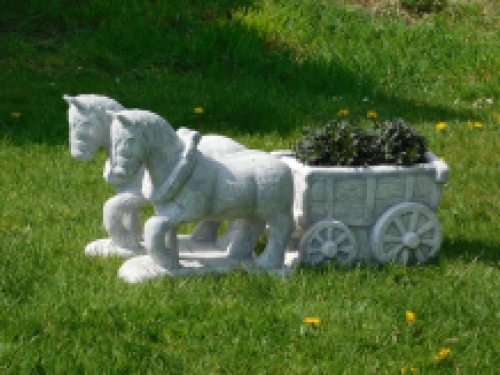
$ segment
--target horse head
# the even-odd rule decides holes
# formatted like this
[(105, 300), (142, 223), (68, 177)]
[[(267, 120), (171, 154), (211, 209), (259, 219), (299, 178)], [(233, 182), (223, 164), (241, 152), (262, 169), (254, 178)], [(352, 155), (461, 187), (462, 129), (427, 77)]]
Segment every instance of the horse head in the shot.
[(71, 155), (78, 160), (85, 161), (90, 161), (99, 148), (105, 148), (109, 154), (111, 116), (105, 111), (118, 111), (124, 109), (121, 104), (110, 98), (104, 96), (89, 94), (72, 97), (64, 94), (63, 98), (69, 105), (68, 116), (68, 120), (70, 128), (69, 138), (70, 142)]
[(196, 150), (196, 146), (201, 137), (199, 133), (181, 129), (178, 134), (173, 130), (168, 122), (161, 117), (149, 111), (135, 109), (116, 112), (108, 112), (113, 118), (111, 126), (111, 166), (107, 181), (112, 184), (122, 184), (137, 174), (143, 165), (148, 172), (153, 191), (158, 186), (170, 185), (170, 180), (176, 180), (179, 173), (185, 170), (183, 166), (185, 154), (188, 150)]
[(126, 181), (135, 175), (144, 163), (144, 158), (143, 151), (145, 148), (141, 130), (124, 112), (130, 112), (128, 111), (114, 112), (108, 111), (108, 115), (112, 116), (111, 131), (111, 151), (110, 155), (111, 163), (111, 168), (108, 177), (108, 182), (114, 184), (120, 184)]

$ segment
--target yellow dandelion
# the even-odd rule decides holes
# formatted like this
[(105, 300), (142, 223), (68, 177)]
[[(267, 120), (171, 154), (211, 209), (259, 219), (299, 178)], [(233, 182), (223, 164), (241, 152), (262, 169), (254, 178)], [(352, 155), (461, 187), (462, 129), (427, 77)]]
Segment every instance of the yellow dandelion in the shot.
[(371, 110), (367, 112), (367, 118), (376, 118), (378, 115), (376, 111)]
[(401, 373), (403, 374), (407, 372), (408, 369), (411, 373), (414, 373), (418, 371), (417, 368), (412, 367), (408, 368), (406, 367), (402, 367), (401, 369)]
[(316, 317), (307, 317), (303, 319), (303, 322), (310, 325), (318, 325), (320, 323), (320, 319)]
[(78, 70), (82, 70), (84, 68), (80, 66), (77, 67)]
[(416, 314), (410, 311), (406, 311), (406, 319), (407, 323), (411, 324), (415, 322), (416, 318)]
[(347, 116), (349, 114), (349, 110), (347, 109), (340, 109), (337, 114), (339, 116)]
[(440, 157), (439, 159), (444, 162), (445, 162), (445, 158), (444, 157)]
[(446, 359), (449, 355), (451, 353), (451, 349), (447, 348), (442, 348), (435, 357), (436, 362), (437, 361), (441, 361)]
[(479, 128), (483, 126), (481, 122), (474, 122), (474, 127), (479, 127)]
[(446, 127), (446, 123), (444, 122), (440, 122), (436, 125), (436, 129), (441, 130), (445, 129)]
[(194, 112), (198, 114), (200, 114), (204, 112), (204, 109), (201, 107), (196, 107), (195, 109), (194, 107)]
[(22, 115), (21, 114), (20, 112), (15, 112), (11, 113), (11, 115), (12, 117), (17, 119), (18, 118)]

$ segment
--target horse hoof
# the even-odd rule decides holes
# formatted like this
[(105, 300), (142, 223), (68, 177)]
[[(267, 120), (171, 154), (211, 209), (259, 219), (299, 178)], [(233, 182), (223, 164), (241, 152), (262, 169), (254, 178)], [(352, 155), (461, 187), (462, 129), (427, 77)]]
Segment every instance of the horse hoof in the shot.
[(282, 257), (278, 259), (276, 258), (278, 257), (271, 257), (264, 251), (260, 256), (256, 258), (254, 262), (258, 267), (266, 269), (280, 269), (284, 267), (284, 258)]
[(123, 258), (130, 258), (134, 256), (145, 254), (146, 252), (144, 248), (140, 247), (132, 249), (124, 248), (115, 244), (112, 240), (108, 238), (109, 239), (102, 239), (94, 241), (89, 244), (85, 247), (85, 255), (90, 256), (100, 256), (104, 257), (115, 256)]
[(163, 266), (157, 263), (148, 255), (144, 255), (129, 259), (121, 266), (118, 272), (118, 276), (128, 283), (138, 283), (152, 279), (157, 277), (166, 275), (173, 276), (179, 276), (183, 274), (183, 270), (180, 268), (171, 268)]

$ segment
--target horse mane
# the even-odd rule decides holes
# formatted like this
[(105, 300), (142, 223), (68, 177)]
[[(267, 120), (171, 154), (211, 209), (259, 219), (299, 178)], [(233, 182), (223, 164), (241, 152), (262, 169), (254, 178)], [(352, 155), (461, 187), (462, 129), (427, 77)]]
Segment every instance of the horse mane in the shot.
[(153, 147), (158, 146), (162, 148), (169, 147), (172, 145), (178, 146), (181, 141), (169, 123), (160, 116), (150, 111), (137, 109), (131, 109), (129, 110), (123, 110), (116, 113), (116, 118), (136, 136), (141, 137), (146, 143), (147, 147)]
[(113, 99), (102, 95), (92, 94), (80, 94), (80, 95), (73, 97), (66, 95), (62, 96), (70, 105), (75, 107), (79, 111), (83, 113), (90, 113), (96, 116), (99, 122), (98, 126), (104, 126), (104, 131), (109, 133), (109, 129), (112, 118), (106, 113), (109, 111), (117, 112), (126, 109), (120, 103)]
[[(111, 113), (117, 122), (113, 121), (112, 128), (113, 137), (115, 133), (115, 126), (121, 123), (134, 138), (139, 138), (142, 146), (146, 147), (151, 159), (157, 161), (147, 166), (151, 182), (148, 189), (143, 190), (144, 195), (153, 202), (164, 200), (168, 200), (178, 192), (194, 166), (198, 153), (197, 146), (202, 136), (198, 132), (183, 128), (178, 132), (174, 131), (168, 122), (158, 115), (148, 111), (134, 109), (136, 110), (126, 110), (115, 113)], [(151, 170), (152, 165), (156, 165)]]
[(103, 112), (108, 110), (115, 111), (119, 111), (125, 109), (119, 102), (113, 99), (106, 96), (94, 94), (82, 94), (73, 97), (66, 95), (62, 97), (70, 104), (75, 105), (78, 109), (82, 110), (93, 111), (97, 110)]

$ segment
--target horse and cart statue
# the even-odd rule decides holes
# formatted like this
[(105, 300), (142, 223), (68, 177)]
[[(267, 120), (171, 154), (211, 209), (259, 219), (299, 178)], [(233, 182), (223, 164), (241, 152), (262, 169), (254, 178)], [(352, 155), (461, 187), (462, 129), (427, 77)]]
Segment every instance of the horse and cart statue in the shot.
[[(295, 159), (290, 151), (263, 152), (249, 149), (229, 138), (216, 135), (201, 136), (198, 132), (183, 127), (176, 131), (160, 116), (144, 110), (128, 110), (112, 99), (96, 95), (80, 95), (75, 97), (63, 96), (69, 105), (70, 143), (72, 156), (80, 160), (90, 160), (98, 149), (104, 149), (108, 156), (104, 172), (104, 179), (114, 186), (117, 194), (105, 203), (103, 219), (110, 238), (92, 242), (85, 248), (86, 255), (117, 256), (129, 258), (120, 268), (119, 275), (128, 282), (137, 282), (163, 275), (179, 275), (227, 270), (236, 266), (250, 270), (282, 273), (298, 262), (317, 266), (332, 263), (348, 267), (355, 264), (424, 263), (437, 255), (442, 241), (440, 224), (435, 214), (443, 185), (448, 177), (448, 166), (431, 153), (426, 154), (427, 162), (410, 167), (389, 166), (359, 167), (313, 167), (304, 165)], [(191, 236), (177, 235), (177, 229), (182, 223), (199, 221)], [(146, 221), (142, 232), (140, 212), (145, 205), (153, 205), (155, 214)], [(262, 233), (266, 233), (267, 243), (262, 253), (255, 257), (254, 247)], [(229, 221), (226, 231), (219, 236), (221, 221)]]

